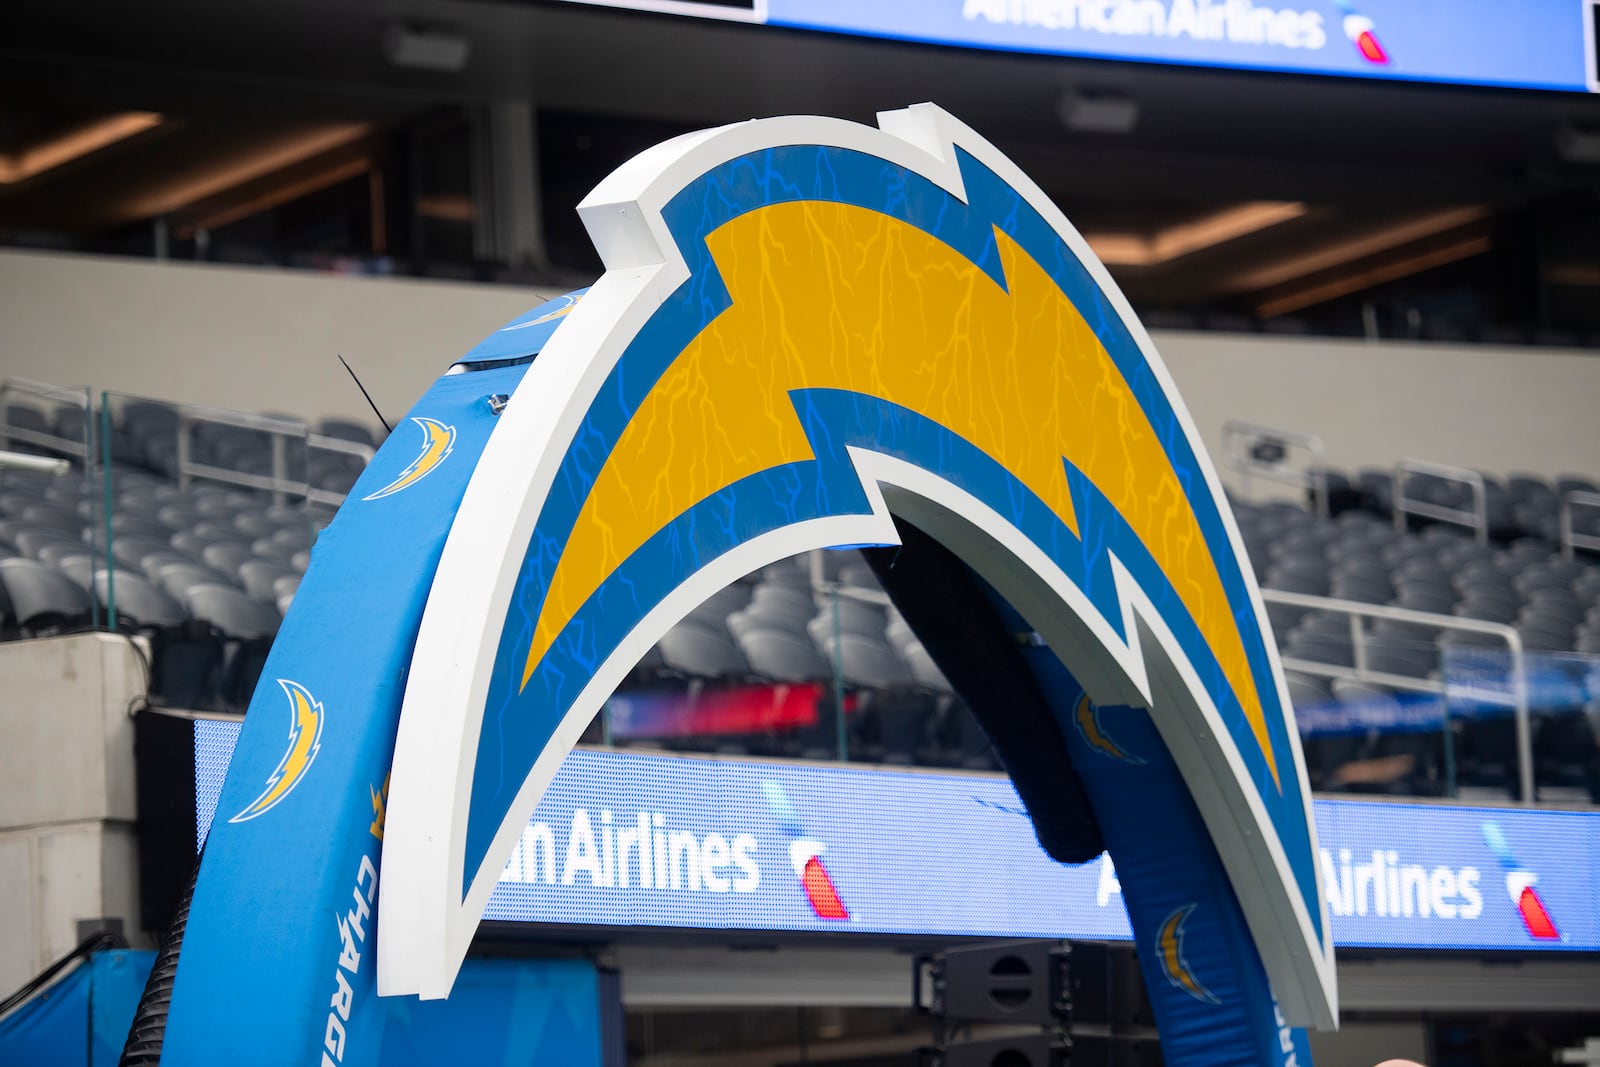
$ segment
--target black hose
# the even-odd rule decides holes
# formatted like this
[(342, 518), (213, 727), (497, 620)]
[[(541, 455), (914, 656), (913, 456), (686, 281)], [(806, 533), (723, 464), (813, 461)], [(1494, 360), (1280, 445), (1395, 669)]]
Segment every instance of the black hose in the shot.
[(119, 1061), (119, 1067), (159, 1067), (180, 953), (200, 865), (198, 856), (194, 869), (156, 958), (143, 992)]
[(895, 518), (902, 545), (861, 550), (891, 600), (976, 719), (1011, 778), (1045, 852), (1060, 863), (1084, 863), (1098, 856), (1105, 846), (1081, 779), (1072, 767), (1066, 744), (1048, 703), (1013, 634), (987, 596), (982, 580), (955, 555), (931, 536), (902, 519)]

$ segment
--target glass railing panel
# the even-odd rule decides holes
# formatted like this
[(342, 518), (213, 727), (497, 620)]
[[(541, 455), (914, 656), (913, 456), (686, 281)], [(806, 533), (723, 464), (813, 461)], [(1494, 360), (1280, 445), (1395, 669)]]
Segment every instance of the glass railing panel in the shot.
[(144, 397), (106, 392), (99, 407), (107, 520), (101, 573), (96, 575), (97, 591), (118, 628), (146, 637), (152, 650), (151, 695), (156, 702), (200, 710), (242, 711), (249, 701), (270, 645), (307, 563), (318, 525), (330, 509), (309, 499), (309, 430), (300, 420), (165, 403)]
[[(0, 381), (0, 577), (6, 592), (5, 610), (0, 612), (0, 637), (53, 635), (97, 624), (99, 607), (87, 591), (96, 529), (88, 463), (93, 449), (87, 390), (62, 388), (19, 379)], [(62, 560), (80, 561), (86, 566), (81, 582), (64, 575), (56, 564)]]
[(999, 768), (987, 739), (891, 603), (859, 552), (841, 549), (815, 552), (785, 560), (735, 582), (669, 632), (619, 688), (585, 738), (588, 743), (746, 756), (995, 770)]
[(1459, 718), (1462, 737), (1461, 779), (1467, 790), (1517, 791), (1519, 747), (1517, 715), (1519, 689), (1524, 694), (1528, 717), (1527, 744), (1536, 799), (1545, 802), (1600, 802), (1600, 656), (1574, 652), (1524, 651), (1519, 662), (1507, 648), (1458, 647), (1446, 649), (1445, 672), (1453, 714)]

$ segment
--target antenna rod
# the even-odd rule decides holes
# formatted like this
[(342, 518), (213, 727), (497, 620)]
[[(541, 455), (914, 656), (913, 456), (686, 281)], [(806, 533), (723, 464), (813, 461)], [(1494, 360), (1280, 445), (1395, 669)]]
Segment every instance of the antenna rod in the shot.
[(348, 372), (376, 416), (385, 429), (386, 433), (392, 432), (392, 428), (387, 420), (386, 420), (355, 372), (341, 354), (337, 354), (337, 357)]

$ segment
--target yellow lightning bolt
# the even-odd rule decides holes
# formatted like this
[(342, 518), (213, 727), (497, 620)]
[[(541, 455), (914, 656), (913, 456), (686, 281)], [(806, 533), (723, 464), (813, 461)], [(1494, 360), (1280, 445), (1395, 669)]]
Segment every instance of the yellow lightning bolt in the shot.
[(424, 440), (421, 452), (391, 483), (363, 498), (369, 501), (392, 495), (419, 481), (437, 467), (452, 452), (456, 437), (455, 428), (436, 419), (424, 417), (415, 417), (411, 420), (423, 430)]
[(1105, 734), (1100, 725), (1095, 707), (1086, 694), (1080, 698), (1075, 710), (1075, 719), (1086, 740), (1091, 746), (1116, 759), (1131, 762), (1143, 762), (1133, 758), (1109, 737)]
[(308, 691), (296, 683), (280, 679), (280, 685), (290, 700), (292, 724), (290, 735), (290, 747), (274, 772), (269, 776), (266, 791), (230, 821), (241, 822), (262, 814), (281, 800), (301, 779), (315, 757), (319, 747), (322, 710)]
[(1195, 908), (1194, 904), (1173, 912), (1164, 922), (1158, 936), (1158, 942), (1162, 965), (1168, 978), (1198, 999), (1214, 1003), (1218, 998), (1202, 985), (1191, 972), (1182, 957), (1181, 940), (1182, 925)]
[(733, 304), (686, 347), (635, 413), (596, 479), (547, 591), (526, 661), (524, 685), (556, 637), (603, 580), (650, 536), (699, 501), (746, 476), (814, 456), (787, 391), (806, 388), (847, 390), (889, 400), (944, 426), (986, 452), (1035, 492), (1076, 535), (1078, 527), (1061, 458), (1081, 469), (1132, 527), (1172, 583), (1220, 663), (1277, 778), (1276, 763), (1252, 672), (1218, 571), (1176, 472), (1136, 398), (1087, 322), (1044, 271), (1004, 233), (996, 233), (1009, 293), (963, 255), (909, 223), (861, 207), (808, 201), (766, 207), (733, 219), (707, 239)]

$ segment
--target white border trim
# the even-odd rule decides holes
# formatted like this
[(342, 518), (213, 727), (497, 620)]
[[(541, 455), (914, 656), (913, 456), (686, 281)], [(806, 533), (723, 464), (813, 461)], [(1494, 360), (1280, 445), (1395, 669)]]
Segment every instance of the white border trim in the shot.
[[(601, 183), (578, 209), (608, 269), (530, 367), (486, 447), (455, 518), (421, 624), (397, 738), (386, 827), (379, 927), (378, 980), (380, 994), (447, 995), (500, 870), (493, 860), (508, 856), (545, 787), (573, 743), (628, 670), (672, 625), (724, 585), (757, 567), (818, 546), (896, 540), (881, 485), (894, 488), (897, 512), (932, 523), (952, 546), (1003, 548), (983, 569), (1101, 701), (1150, 704), (1219, 849), (1285, 1013), (1294, 1022), (1328, 1029), (1337, 1018), (1331, 934), (1323, 903), (1323, 938), (1317, 939), (1294, 877), (1237, 750), (1172, 634), (1119, 562), (1113, 562), (1128, 641), (1120, 641), (1071, 581), (1002, 517), (925, 471), (874, 453), (850, 450), (872, 506), (870, 515), (813, 520), (751, 540), (691, 577), (643, 619), (589, 682), (526, 779), (463, 903), (458, 903), (472, 769), (494, 657), (526, 546), (566, 450), (603, 382), (638, 329), (689, 274), (661, 214), (664, 203), (694, 179), (729, 160), (778, 145), (823, 145), (859, 150), (913, 170), (965, 201), (955, 150), (958, 144), (1020, 193), (1077, 255), (1129, 329), (1195, 452), (1237, 558), (1245, 560), (1243, 544), (1194, 426), (1146, 332), (1098, 259), (1051, 201), (996, 149), (941, 109), (925, 104), (879, 115), (881, 130), (828, 118), (790, 117), (738, 124), (675, 138), (634, 158)], [(1271, 634), (1251, 570), (1241, 567), (1263, 634)], [(1310, 797), (1302, 776), (1302, 798), (1315, 861), (1316, 842)], [(1283, 709), (1289, 707), (1275, 650), (1266, 642)], [(1304, 767), (1292, 722), (1288, 734), (1296, 763)]]

